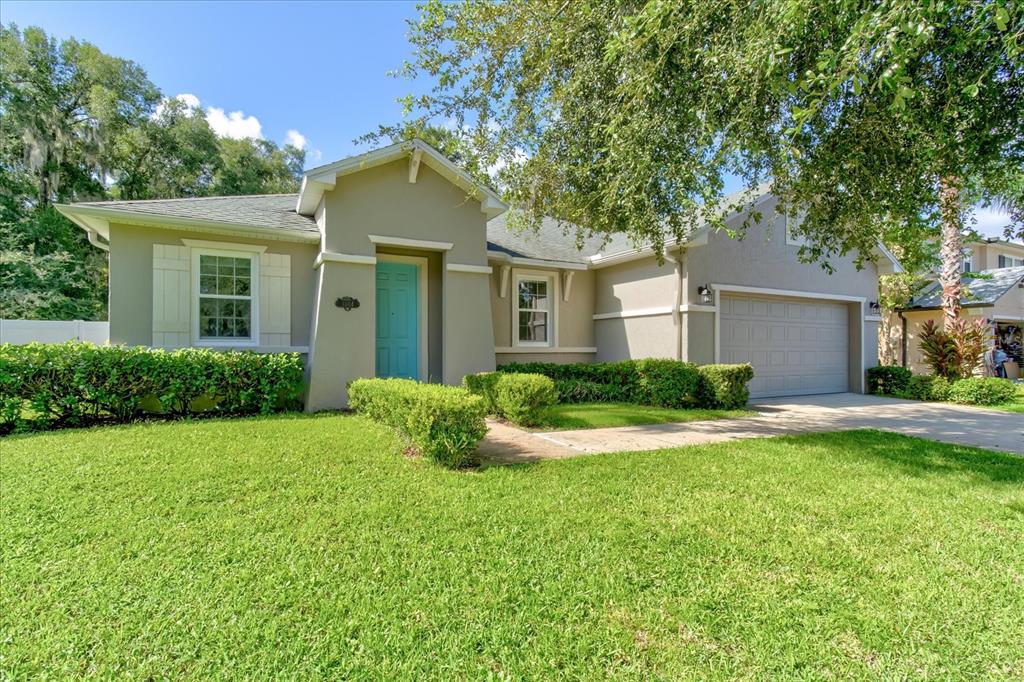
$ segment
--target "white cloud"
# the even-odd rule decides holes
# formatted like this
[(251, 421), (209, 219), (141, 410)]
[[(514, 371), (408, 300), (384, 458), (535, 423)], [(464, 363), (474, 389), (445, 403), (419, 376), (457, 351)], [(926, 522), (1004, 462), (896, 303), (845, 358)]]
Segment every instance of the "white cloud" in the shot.
[(262, 127), (258, 119), (254, 116), (247, 116), (241, 111), (235, 111), (226, 114), (224, 109), (212, 107), (206, 107), (206, 119), (217, 136), (235, 139), (263, 139)]
[(974, 217), (976, 221), (974, 227), (978, 232), (987, 237), (1003, 237), (1003, 230), (1010, 222), (1010, 217), (1008, 213), (1000, 209), (991, 207), (979, 207), (974, 208)]
[(296, 130), (290, 129), (286, 132), (285, 139), (285, 143), (295, 147), (300, 150), (302, 150), (306, 147), (307, 143), (306, 137)]
[(155, 119), (160, 117), (164, 110), (166, 103), (172, 100), (176, 100), (185, 104), (190, 110), (200, 106), (200, 101), (198, 97), (190, 93), (182, 93), (170, 98), (163, 98), (160, 104), (158, 104), (155, 111), (151, 117)]
[(318, 161), (322, 159), (323, 155), (322, 151), (319, 149), (313, 149), (310, 154), (310, 160), (314, 161)]

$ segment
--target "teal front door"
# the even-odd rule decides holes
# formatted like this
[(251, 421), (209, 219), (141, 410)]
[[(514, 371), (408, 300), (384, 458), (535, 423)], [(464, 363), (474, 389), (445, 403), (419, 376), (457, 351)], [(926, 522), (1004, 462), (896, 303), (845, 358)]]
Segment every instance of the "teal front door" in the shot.
[(379, 262), (376, 266), (376, 376), (419, 379), (418, 356), (418, 314), (417, 265), (388, 262)]

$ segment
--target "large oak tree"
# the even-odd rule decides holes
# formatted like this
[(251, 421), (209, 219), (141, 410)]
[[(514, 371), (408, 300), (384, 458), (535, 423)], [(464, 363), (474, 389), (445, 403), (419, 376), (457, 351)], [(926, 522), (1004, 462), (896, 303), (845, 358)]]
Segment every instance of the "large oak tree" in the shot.
[(428, 87), (405, 100), (410, 114), (417, 120), (448, 120), (476, 127), (480, 155), (490, 164), (502, 159), (509, 196), (535, 220), (551, 214), (595, 233), (625, 232), (636, 242), (650, 242), (659, 248), (707, 220), (720, 227), (728, 207), (719, 204), (727, 176), (738, 175), (751, 190), (767, 178), (786, 211), (801, 217), (800, 229), (809, 242), (803, 256), (826, 264), (838, 253), (867, 258), (880, 237), (901, 247), (912, 260), (918, 246), (941, 236), (944, 304), (949, 320), (958, 315), (965, 208), (979, 201), (1019, 207), (1024, 156), (1024, 66), (1021, 59), (1024, 10), (1007, 0), (854, 1), (786, 0), (705, 2), (677, 1), (517, 0), (452, 4), (430, 0), (411, 24), (413, 56), (400, 73), (413, 78), (425, 76)]

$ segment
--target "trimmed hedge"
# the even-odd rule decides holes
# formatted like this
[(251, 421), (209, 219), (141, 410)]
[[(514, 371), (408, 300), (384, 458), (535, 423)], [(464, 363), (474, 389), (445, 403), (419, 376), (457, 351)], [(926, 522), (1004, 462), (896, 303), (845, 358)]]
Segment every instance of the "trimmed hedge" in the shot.
[(908, 368), (897, 366), (877, 366), (867, 369), (866, 374), (867, 392), (871, 394), (884, 395), (897, 395), (906, 390), (913, 374)]
[(749, 390), (747, 385), (754, 376), (754, 372), (751, 364), (715, 364), (699, 366), (698, 370), (700, 379), (697, 391), (697, 402), (701, 407), (716, 409), (738, 409), (744, 407), (749, 400)]
[(963, 379), (953, 382), (949, 390), (949, 400), (960, 404), (979, 405), (993, 405), (1012, 401), (1016, 395), (1016, 385), (1008, 379), (989, 377), (974, 377)]
[(751, 365), (713, 365), (697, 366), (691, 363), (667, 359), (643, 359), (601, 363), (511, 363), (497, 367), (497, 372), (541, 374), (552, 379), (563, 403), (594, 402), (625, 402), (673, 408), (699, 407), (731, 409), (745, 405), (749, 397), (746, 385), (754, 376)]
[(538, 374), (491, 372), (484, 372), (465, 376), (463, 380), (464, 386), (472, 393), (481, 397), (484, 402), (487, 413), (502, 417), (516, 424), (524, 426), (534, 426), (542, 424), (544, 411), (558, 402), (559, 394), (553, 381), (548, 377)]
[(553, 381), (545, 376), (533, 374), (502, 374), (495, 384), (495, 401), (498, 413), (514, 423), (525, 426), (536, 426), (542, 422), (545, 411), (558, 402), (558, 395)]
[(423, 455), (449, 468), (461, 468), (479, 464), (476, 452), (477, 443), (486, 435), (485, 404), (483, 399), (462, 388), (433, 384), (423, 384), (409, 379), (358, 379), (351, 382), (348, 388), (349, 406), (369, 418), (397, 429)]
[(102, 346), (79, 342), (59, 344), (0, 345), (0, 432), (86, 425), (99, 422), (125, 423), (153, 413), (173, 416), (266, 414), (274, 411), (301, 407), (304, 366), (299, 354), (260, 354), (234, 351), (220, 352), (207, 349), (155, 350), (140, 347)]
[(467, 390), (483, 399), (486, 414), (497, 415), (498, 411), (496, 401), (495, 387), (498, 381), (504, 374), (496, 372), (482, 372), (468, 375), (463, 377), (463, 385)]

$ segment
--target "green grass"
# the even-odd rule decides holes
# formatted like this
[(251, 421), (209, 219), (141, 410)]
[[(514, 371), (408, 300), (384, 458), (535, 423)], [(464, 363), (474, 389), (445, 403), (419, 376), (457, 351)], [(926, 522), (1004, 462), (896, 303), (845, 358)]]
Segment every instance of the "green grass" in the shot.
[(1016, 413), (1024, 413), (1024, 384), (1018, 385), (1016, 397), (1014, 401), (993, 406), (993, 409)]
[(746, 410), (674, 409), (648, 406), (626, 403), (581, 403), (577, 404), (559, 404), (549, 409), (545, 416), (544, 430), (562, 430), (609, 427), (676, 422), (683, 422), (752, 416), (757, 413)]
[(605, 678), (648, 679), (817, 678), (1018, 678), (1024, 671), (1024, 459), (875, 432), (809, 435), (455, 472), (403, 457), (391, 433), (356, 416), (295, 417), (140, 425), (14, 437), (0, 441), (2, 484), (0, 612), (0, 678), (479, 679)]

